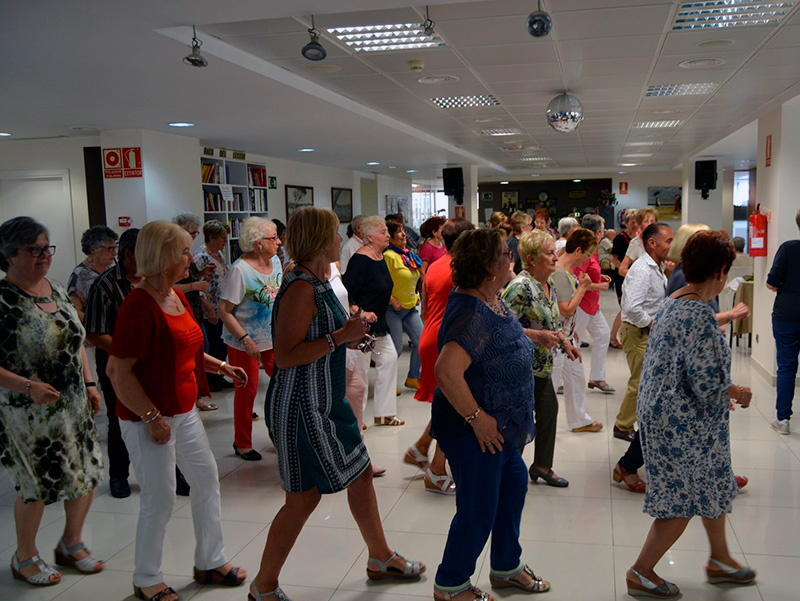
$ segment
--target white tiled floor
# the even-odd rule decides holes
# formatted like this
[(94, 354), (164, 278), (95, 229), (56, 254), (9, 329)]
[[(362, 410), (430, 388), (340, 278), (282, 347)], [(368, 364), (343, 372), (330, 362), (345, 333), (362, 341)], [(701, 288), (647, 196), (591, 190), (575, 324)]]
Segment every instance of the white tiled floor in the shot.
[[(571, 481), (566, 490), (540, 485), (530, 485), (522, 526), (524, 559), (554, 585), (547, 599), (606, 601), (626, 598), (624, 573), (637, 554), (652, 520), (641, 511), (642, 498), (610, 482), (612, 468), (627, 446), (609, 434), (629, 373), (622, 351), (609, 350), (606, 379), (619, 391), (611, 396), (587, 391), (588, 413), (607, 424), (601, 433), (573, 434), (567, 430), (561, 413), (556, 452), (556, 470)], [(657, 568), (661, 575), (680, 584), (686, 600), (798, 601), (800, 592), (800, 432), (782, 437), (768, 427), (774, 411), (775, 390), (751, 370), (745, 346), (734, 347), (734, 380), (753, 387), (756, 400), (751, 408), (732, 414), (733, 463), (737, 473), (750, 477), (750, 484), (736, 500), (728, 525), (729, 543), (736, 557), (759, 570), (757, 585), (741, 588), (708, 585), (703, 577), (708, 546), (700, 522), (695, 520)], [(418, 472), (400, 461), (404, 451), (417, 437), (429, 418), (429, 405), (416, 402), (407, 390), (399, 400), (399, 413), (408, 422), (403, 428), (371, 427), (365, 437), (374, 460), (387, 468), (386, 476), (375, 480), (379, 506), (390, 544), (408, 556), (427, 562), (429, 570), (419, 583), (375, 584), (365, 579), (366, 551), (342, 494), (325, 498), (307, 524), (282, 574), (282, 588), (296, 601), (399, 601), (431, 596), (433, 579), (454, 510), (454, 499), (425, 492)], [(221, 411), (202, 415), (220, 468), (226, 549), (232, 561), (256, 573), (269, 524), (283, 500), (276, 460), (263, 421), (254, 424), (255, 446), (265, 454), (262, 462), (246, 463), (232, 455), (232, 393), (215, 397)], [(47, 600), (124, 599), (131, 596), (131, 578), (139, 489), (128, 500), (110, 498), (107, 483), (100, 487), (85, 529), (85, 542), (109, 564), (102, 574), (86, 577), (66, 569), (61, 585), (39, 590), (12, 579), (9, 568), (0, 568), (0, 601)], [(163, 566), (169, 582), (184, 598), (202, 601), (245, 599), (247, 590), (201, 587), (190, 579), (194, 544), (188, 499), (178, 497), (169, 527)], [(12, 506), (16, 494), (3, 474), (0, 478), (0, 564), (7, 565), (15, 547)], [(61, 506), (47, 507), (37, 543), (48, 561), (65, 522)], [(488, 563), (483, 556), (478, 563), (475, 584), (488, 589)], [(610, 324), (617, 310), (613, 297), (606, 295), (603, 301)], [(262, 380), (257, 409), (262, 415), (265, 385)], [(406, 351), (400, 363), (404, 370), (409, 357)], [(524, 454), (530, 462), (531, 448)]]

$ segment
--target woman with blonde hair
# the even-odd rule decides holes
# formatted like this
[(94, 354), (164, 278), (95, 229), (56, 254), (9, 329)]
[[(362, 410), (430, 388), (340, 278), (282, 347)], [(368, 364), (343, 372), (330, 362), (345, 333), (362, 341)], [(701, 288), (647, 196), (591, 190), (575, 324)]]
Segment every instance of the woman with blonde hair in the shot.
[(218, 311), (225, 328), (223, 339), (228, 347), (228, 354), (231, 364), (240, 367), (247, 373), (248, 381), (246, 385), (236, 389), (234, 396), (234, 419), (235, 433), (233, 446), (236, 455), (247, 461), (256, 461), (262, 458), (261, 454), (253, 448), (252, 438), (253, 408), (258, 387), (259, 362), (268, 376), (272, 377), (274, 358), (273, 350), (272, 319), (273, 305), (282, 281), (282, 268), (277, 253), (281, 244), (274, 222), (261, 217), (251, 217), (243, 222), (238, 243), (244, 254), (231, 265), (229, 272), (221, 287)]
[(655, 207), (648, 206), (640, 209), (636, 212), (636, 216), (638, 227), (640, 234), (634, 237), (630, 242), (624, 258), (619, 267), (619, 273), (624, 279), (633, 262), (634, 262), (645, 253), (644, 247), (642, 243), (641, 234), (648, 226), (659, 221), (658, 211)]
[(204, 353), (202, 332), (183, 294), (174, 288), (176, 283), (187, 276), (191, 261), (191, 236), (179, 226), (165, 221), (155, 221), (145, 225), (138, 234), (135, 254), (138, 274), (142, 279), (122, 303), (115, 325), (107, 372), (120, 402), (117, 406), (121, 430), (141, 492), (133, 577), (134, 596), (145, 601), (178, 601), (179, 595), (165, 583), (161, 566), (166, 529), (173, 512), (176, 463), (191, 486), (191, 505), (196, 541), (194, 579), (201, 584), (237, 586), (244, 582), (247, 572), (227, 562), (223, 543), (218, 470), (206, 433), (195, 406), (195, 399), (209, 394), (204, 371), (224, 375), (241, 384), (246, 384), (247, 376), (243, 370)]
[(536, 344), (532, 363), (535, 385), (535, 418), (537, 433), (534, 443), (535, 449), (534, 459), (529, 469), (530, 478), (535, 482), (539, 477), (553, 487), (567, 487), (569, 482), (556, 474), (552, 468), (554, 455), (558, 409), (558, 402), (552, 380), (553, 358), (552, 348), (559, 346), (570, 360), (581, 359), (580, 352), (566, 339), (561, 331), (557, 294), (552, 276), (556, 270), (555, 243), (551, 234), (535, 230), (521, 235), (519, 250), (524, 268), (507, 286), (502, 296), (512, 315), (517, 318), (526, 332)]
[(520, 255), (517, 248), (522, 234), (532, 230), (532, 220), (531, 216), (524, 212), (520, 211), (515, 211), (508, 220), (512, 229), (512, 233), (507, 240), (509, 250), (513, 253), (514, 261), (513, 269), (515, 274), (519, 274), (523, 268)]
[(329, 208), (304, 207), (293, 213), (287, 225), (287, 250), (295, 262), (295, 269), (287, 273), (275, 302), (273, 321), (275, 336), (275, 371), (267, 393), (267, 424), (276, 452), (286, 501), (271, 524), (258, 573), (252, 582), (248, 596), (251, 601), (284, 601), (288, 599), (279, 586), (280, 572), (306, 521), (324, 495), (347, 490), (350, 509), (368, 549), (367, 576), (373, 581), (387, 578), (418, 579), (426, 567), (419, 562), (407, 560), (391, 550), (384, 535), (373, 485), (370, 459), (361, 437), (357, 420), (345, 397), (345, 349), (363, 342), (367, 331), (365, 322), (359, 313), (351, 317), (337, 299), (325, 275), (328, 266), (339, 259), (341, 237), (338, 232), (339, 220)]

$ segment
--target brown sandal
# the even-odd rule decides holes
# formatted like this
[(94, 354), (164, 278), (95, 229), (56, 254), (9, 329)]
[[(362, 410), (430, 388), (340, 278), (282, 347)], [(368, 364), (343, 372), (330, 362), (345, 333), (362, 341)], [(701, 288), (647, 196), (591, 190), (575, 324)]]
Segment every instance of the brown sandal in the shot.
[(404, 420), (396, 416), (384, 416), (382, 417), (375, 417), (373, 422), (377, 425), (382, 426), (401, 426), (405, 424)]
[(241, 568), (237, 567), (232, 567), (225, 575), (216, 569), (202, 570), (194, 567), (194, 579), (197, 583), (207, 585), (214, 585), (234, 587), (239, 586), (245, 581), (246, 577), (239, 574)]

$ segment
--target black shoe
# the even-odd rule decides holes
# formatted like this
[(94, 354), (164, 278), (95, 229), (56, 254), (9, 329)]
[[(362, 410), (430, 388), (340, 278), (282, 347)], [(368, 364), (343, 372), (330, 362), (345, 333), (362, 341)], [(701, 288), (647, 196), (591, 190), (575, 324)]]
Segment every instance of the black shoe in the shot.
[(179, 496), (183, 496), (185, 497), (190, 496), (190, 486), (181, 472), (176, 473), (176, 494)]
[(212, 392), (219, 392), (223, 390), (226, 390), (234, 388), (234, 384), (223, 380), (222, 381), (213, 383), (213, 384), (209, 383), (209, 390)]
[(252, 417), (253, 421), (259, 421), (260, 419), (260, 417), (258, 413), (254, 411)]
[(587, 342), (581, 342), (580, 347), (583, 348), (587, 348), (591, 345)]
[(110, 492), (113, 498), (125, 498), (130, 496), (131, 492), (127, 479), (121, 478), (111, 478), (109, 483), (110, 485)]
[(546, 474), (533, 465), (531, 465), (529, 469), (529, 475), (534, 484), (539, 477), (549, 485), (555, 487), (568, 487), (569, 483), (566, 479), (555, 475), (551, 468)]
[(629, 442), (629, 443), (633, 441), (635, 436), (635, 430), (622, 430), (615, 425), (613, 429), (613, 436), (616, 438)]
[(234, 443), (233, 447), (236, 455), (246, 461), (257, 461), (262, 459), (262, 455), (260, 453), (253, 449), (245, 453), (240, 453), (235, 443)]

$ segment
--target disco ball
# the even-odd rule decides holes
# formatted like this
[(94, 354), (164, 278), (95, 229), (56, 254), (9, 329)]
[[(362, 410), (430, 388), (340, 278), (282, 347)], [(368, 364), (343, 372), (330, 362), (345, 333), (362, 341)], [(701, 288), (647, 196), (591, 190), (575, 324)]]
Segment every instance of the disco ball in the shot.
[(571, 133), (577, 129), (584, 117), (583, 108), (579, 100), (573, 95), (566, 93), (562, 93), (554, 98), (549, 104), (546, 111), (546, 118), (549, 125), (556, 131), (564, 133)]

